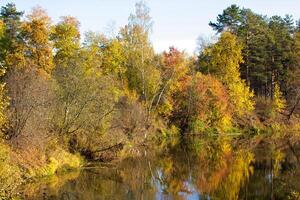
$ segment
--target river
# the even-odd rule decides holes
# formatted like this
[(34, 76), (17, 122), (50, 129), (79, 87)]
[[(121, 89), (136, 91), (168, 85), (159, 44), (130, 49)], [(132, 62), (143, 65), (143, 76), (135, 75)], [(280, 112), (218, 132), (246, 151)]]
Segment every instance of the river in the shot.
[(107, 164), (93, 163), (79, 170), (60, 176), (53, 177), (39, 182), (26, 185), (22, 189), (22, 195), (24, 199), (33, 200), (51, 199), (56, 200), (128, 200), (134, 199), (141, 200), (173, 200), (225, 199), (300, 199), (300, 173), (299, 162), (300, 150), (299, 146), (288, 142), (262, 142), (254, 148), (249, 145), (232, 145), (228, 139), (205, 139), (195, 138), (168, 145), (139, 150), (137, 156), (127, 158), (119, 162)]

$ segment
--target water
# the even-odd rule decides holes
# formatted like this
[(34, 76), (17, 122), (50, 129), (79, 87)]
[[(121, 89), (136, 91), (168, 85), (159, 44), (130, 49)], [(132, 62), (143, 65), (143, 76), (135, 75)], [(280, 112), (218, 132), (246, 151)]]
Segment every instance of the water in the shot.
[(140, 150), (138, 157), (128, 158), (117, 164), (94, 164), (78, 171), (25, 186), (23, 190), (23, 198), (30, 200), (50, 199), (69, 200), (128, 200), (135, 199), (139, 200), (184, 199), (192, 200), (207, 199), (300, 199), (300, 171), (299, 164), (300, 148), (296, 145), (292, 145), (287, 142), (271, 143), (263, 143), (254, 148), (249, 145), (232, 145), (228, 140), (222, 139), (192, 139), (178, 144), (165, 146), (160, 148), (156, 147), (155, 150), (145, 149)]

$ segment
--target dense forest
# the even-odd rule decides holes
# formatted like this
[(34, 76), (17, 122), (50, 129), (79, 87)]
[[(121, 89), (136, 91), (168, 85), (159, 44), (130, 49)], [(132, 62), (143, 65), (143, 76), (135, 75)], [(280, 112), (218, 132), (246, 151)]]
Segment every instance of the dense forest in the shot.
[(202, 136), (233, 136), (235, 140), (250, 139), (258, 135), (296, 138), (300, 128), (300, 21), (296, 23), (290, 15), (269, 17), (235, 5), (228, 7), (209, 24), (216, 34), (216, 39), (200, 40), (197, 55), (190, 55), (173, 47), (162, 53), (156, 53), (149, 38), (153, 23), (148, 6), (143, 1), (136, 3), (135, 12), (129, 16), (127, 25), (121, 28), (116, 36), (89, 31), (82, 36), (79, 30), (81, 24), (75, 17), (63, 16), (55, 25), (42, 7), (34, 7), (30, 13), (20, 12), (12, 2), (2, 7), (0, 14), (0, 67), (1, 71), (0, 108), (0, 197), (8, 198), (15, 194), (18, 186), (25, 182), (80, 167), (87, 161), (97, 161), (106, 162), (133, 154), (141, 146), (149, 146), (154, 148), (173, 137)]

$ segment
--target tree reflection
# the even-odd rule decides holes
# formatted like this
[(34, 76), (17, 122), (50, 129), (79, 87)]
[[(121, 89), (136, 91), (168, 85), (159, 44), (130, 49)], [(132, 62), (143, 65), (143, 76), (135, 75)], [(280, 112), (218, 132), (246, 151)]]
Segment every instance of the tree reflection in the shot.
[(165, 192), (179, 195), (184, 193), (191, 194), (196, 190), (204, 196), (209, 196), (214, 198), (212, 199), (237, 199), (241, 187), (249, 178), (253, 170), (250, 165), (254, 158), (253, 154), (249, 151), (245, 150), (234, 151), (231, 146), (229, 141), (225, 138), (216, 138), (218, 139), (206, 140), (199, 140), (189, 141), (184, 144), (180, 144), (174, 147), (160, 160), (160, 164), (162, 185)]
[(87, 199), (91, 200), (102, 199), (139, 199), (143, 200), (162, 199), (226, 199), (230, 200), (241, 199), (289, 199), (299, 196), (300, 186), (298, 179), (300, 175), (298, 156), (299, 149), (287, 150), (272, 144), (253, 150), (244, 147), (232, 145), (230, 139), (218, 137), (220, 138), (187, 138), (174, 143), (166, 144), (159, 149), (140, 149), (140, 157), (125, 158), (122, 162), (108, 165), (96, 164), (76, 174), (58, 178), (54, 181), (46, 182), (33, 185), (25, 190), (26, 199), (65, 199), (69, 200), (78, 199)]

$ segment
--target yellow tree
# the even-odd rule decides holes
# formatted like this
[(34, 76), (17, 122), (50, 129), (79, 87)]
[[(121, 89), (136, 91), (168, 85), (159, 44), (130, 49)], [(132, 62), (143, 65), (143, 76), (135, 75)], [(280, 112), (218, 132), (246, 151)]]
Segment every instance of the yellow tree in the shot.
[(39, 69), (42, 69), (47, 72), (50, 73), (53, 67), (52, 50), (52, 46), (49, 40), (50, 32), (50, 19), (45, 11), (41, 7), (33, 8), (32, 12), (27, 16), (27, 20), (22, 24), (22, 33), (24, 38), (26, 42), (26, 55), (28, 55), (30, 65)]
[[(7, 113), (9, 124), (9, 130), (7, 130), (7, 137), (11, 137), (26, 133), (29, 127), (26, 125), (30, 123), (30, 127), (34, 127), (33, 123), (39, 120), (47, 120), (45, 109), (48, 102), (49, 92), (48, 87), (50, 83), (48, 78), (49, 76), (45, 73), (47, 76), (40, 76), (40, 72), (46, 72), (50, 73), (52, 68), (52, 49), (49, 41), (50, 25), (50, 20), (46, 13), (40, 8), (35, 8), (25, 21), (21, 22), (20, 19), (20, 13), (16, 12), (15, 8), (11, 5), (2, 11), (2, 17), (5, 24), (5, 40), (8, 45), (8, 50), (5, 56), (5, 67), (7, 68), (7, 72), (5, 78), (7, 93), (10, 99), (9, 111)], [(37, 116), (37, 113), (44, 113), (43, 117)], [(39, 121), (39, 125), (41, 125), (41, 121)]]
[(98, 51), (93, 47), (93, 43), (88, 42), (83, 48), (80, 44), (79, 23), (75, 18), (69, 17), (65, 17), (56, 25), (52, 34), (53, 44), (56, 52), (54, 59), (55, 67), (53, 73), (56, 85), (55, 90), (56, 101), (54, 103), (52, 123), (54, 129), (60, 134), (65, 134), (77, 138), (89, 137), (87, 144), (99, 138), (94, 135), (105, 133), (110, 124), (110, 121), (115, 110), (115, 106), (119, 94), (115, 86), (115, 77), (104, 75), (100, 67)]
[(75, 56), (78, 51), (80, 47), (80, 34), (79, 27), (80, 23), (79, 22), (76, 18), (69, 16), (63, 16), (65, 17), (61, 17), (61, 20), (56, 26), (55, 25), (51, 34), (51, 40), (53, 41), (54, 49), (57, 52), (54, 56), (54, 62), (57, 68), (58, 67), (64, 67), (70, 58)]
[(105, 45), (103, 53), (103, 59), (102, 68), (105, 73), (107, 73), (116, 74), (121, 81), (123, 82), (123, 78), (126, 71), (125, 65), (125, 61), (124, 50), (122, 45), (120, 41), (116, 39), (112, 39)]
[(155, 103), (155, 108), (158, 108), (158, 112), (164, 116), (169, 116), (173, 109), (174, 105), (174, 101), (172, 98), (173, 94), (177, 92), (181, 89), (181, 80), (187, 75), (188, 71), (188, 65), (185, 53), (180, 51), (174, 47), (170, 47), (168, 53), (167, 51), (163, 52), (161, 60), (162, 64), (161, 65), (161, 71), (162, 85), (159, 92), (158, 91), (157, 97)]
[(278, 83), (275, 83), (273, 97), (273, 110), (276, 112), (281, 113), (286, 107), (286, 101), (283, 96), (282, 92), (280, 91), (280, 87)]
[(192, 77), (181, 80), (182, 88), (174, 94), (174, 108), (172, 117), (172, 121), (176, 123), (180, 128), (189, 130), (190, 131), (198, 133), (202, 133), (212, 131), (216, 131), (219, 133), (225, 133), (232, 128), (231, 123), (231, 107), (228, 99), (228, 95), (225, 87), (220, 81), (213, 77), (209, 75), (203, 75), (199, 73)]
[(149, 38), (149, 34), (152, 26), (152, 20), (149, 14), (149, 9), (144, 1), (139, 1), (136, 5), (135, 13), (130, 15), (128, 25), (123, 28), (120, 33), (121, 37), (121, 41), (123, 45), (124, 49), (124, 53), (126, 60), (125, 64), (126, 68), (126, 75), (129, 89), (137, 92), (140, 96), (147, 108), (147, 120), (149, 119), (150, 113), (152, 109), (153, 102), (160, 88), (161, 81), (160, 72), (156, 67), (155, 56), (154, 50)]
[(229, 93), (230, 100), (234, 106), (236, 115), (241, 116), (244, 114), (251, 112), (254, 108), (254, 103), (252, 99), (254, 95), (250, 88), (246, 85), (245, 81), (241, 79), (240, 74), (240, 64), (243, 63), (242, 50), (242, 45), (238, 41), (235, 35), (228, 32), (223, 32), (218, 42), (204, 52), (209, 56), (209, 64), (211, 68), (215, 69), (215, 74), (223, 83), (228, 89)]
[(12, 68), (20, 68), (26, 66), (25, 58), (24, 53), (24, 42), (21, 37), (20, 34), (21, 18), (23, 14), (23, 12), (21, 12), (17, 11), (15, 4), (11, 3), (9, 3), (1, 8), (0, 17), (4, 24), (3, 36), (0, 41), (0, 48), (1, 46), (0, 56), (3, 61), (2, 61), (5, 68), (10, 70)]

